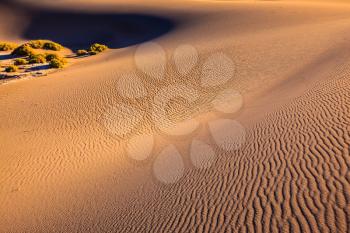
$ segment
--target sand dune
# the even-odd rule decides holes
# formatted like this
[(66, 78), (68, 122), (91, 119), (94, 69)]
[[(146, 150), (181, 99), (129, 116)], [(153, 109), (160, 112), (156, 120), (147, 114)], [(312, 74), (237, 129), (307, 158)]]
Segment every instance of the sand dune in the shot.
[(18, 4), (9, 0), (5, 6), (13, 11), (13, 14), (26, 15), (25, 29), (21, 33), (21, 37), (24, 39), (34, 40), (38, 38), (51, 38), (67, 47), (74, 49), (78, 49), (85, 48), (97, 41), (101, 43), (107, 44), (112, 48), (119, 48), (133, 45), (153, 39), (169, 31), (175, 26), (175, 22), (171, 21), (165, 17), (160, 17), (139, 13), (96, 12), (92, 11), (82, 11), (66, 9), (59, 9), (47, 8), (44, 6), (36, 7), (26, 4)]
[[(62, 1), (21, 2), (2, 1), (0, 5), (0, 39), (26, 40), (36, 37), (48, 37), (75, 48), (99, 39), (113, 47), (108, 53), (83, 60), (57, 73), (31, 80), (23, 80), (0, 85), (0, 232), (350, 232), (350, 132), (349, 57), (350, 5), (331, 2), (288, 1), (146, 1)], [(9, 27), (25, 19), (28, 23), (20, 27)], [(46, 27), (53, 24), (57, 31)], [(86, 22), (94, 22), (91, 27), (86, 26)], [(175, 126), (171, 122), (184, 123)], [(170, 100), (162, 105), (164, 99)]]

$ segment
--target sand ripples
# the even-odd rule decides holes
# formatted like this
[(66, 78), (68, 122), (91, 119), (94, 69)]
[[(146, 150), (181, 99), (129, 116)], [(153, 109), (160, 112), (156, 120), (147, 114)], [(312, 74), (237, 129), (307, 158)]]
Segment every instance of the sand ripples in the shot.
[[(195, 1), (199, 7), (175, 30), (160, 40), (161, 47), (151, 42), (139, 50), (134, 48), (110, 52), (48, 77), (0, 86), (0, 232), (350, 232), (350, 82), (348, 46), (344, 44), (349, 27), (349, 8), (309, 5), (296, 5), (278, 2), (246, 3), (221, 3), (215, 7), (211, 3)], [(174, 2), (174, 8), (157, 4), (169, 18), (183, 19), (183, 4)], [(173, 120), (196, 120), (178, 127), (176, 133), (167, 131)], [(194, 45), (173, 46), (180, 40), (187, 42), (190, 38)], [(258, 88), (263, 95), (261, 102), (254, 91)], [(159, 120), (164, 114), (172, 117)], [(219, 71), (221, 79), (214, 78)], [(227, 74), (235, 75), (232, 81)], [(325, 46), (332, 53), (324, 52)], [(237, 55), (240, 59), (232, 61)]]

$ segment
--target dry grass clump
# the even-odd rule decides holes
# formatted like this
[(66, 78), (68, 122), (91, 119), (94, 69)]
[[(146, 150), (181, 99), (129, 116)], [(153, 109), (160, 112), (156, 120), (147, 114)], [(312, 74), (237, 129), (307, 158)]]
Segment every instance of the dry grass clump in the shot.
[(0, 42), (0, 51), (11, 51), (15, 49), (17, 46), (18, 48), (18, 45), (14, 43), (10, 42)]
[(46, 40), (31, 40), (33, 41), (29, 41), (27, 44), (31, 47), (35, 49), (42, 49), (44, 47), (45, 41)]
[(27, 44), (24, 44), (20, 46), (13, 50), (11, 54), (13, 55), (22, 56), (29, 56), (34, 54), (34, 51), (32, 47)]
[(47, 62), (48, 60), (48, 62), (54, 59), (62, 59), (62, 57), (57, 54), (51, 53), (50, 54), (46, 54), (45, 57)]
[(17, 47), (13, 50), (12, 55), (23, 56), (29, 56), (34, 54), (34, 49), (41, 49), (58, 51), (62, 49), (64, 47), (63, 46), (57, 43), (47, 40), (33, 40), (29, 42), (21, 45)]
[(22, 58), (18, 58), (14, 60), (14, 65), (20, 66), (18, 65), (24, 65), (28, 64), (28, 61)]
[(5, 68), (5, 72), (11, 73), (16, 72), (18, 71), (18, 67), (15, 65), (11, 65)]
[(96, 43), (95, 43), (91, 45), (88, 50), (80, 49), (82, 50), (77, 50), (76, 54), (78, 55), (76, 56), (82, 56), (95, 55), (104, 51), (108, 49), (108, 46), (102, 44)]
[(29, 64), (41, 64), (46, 63), (46, 60), (45, 55), (41, 54), (33, 54), (31, 55), (30, 55), (28, 60)]
[[(33, 40), (18, 46), (12, 43), (0, 43), (0, 50), (13, 50), (11, 54), (17, 56), (21, 56), (21, 58), (17, 58), (13, 60), (13, 65), (6, 67), (5, 70), (7, 72), (15, 72), (19, 70), (18, 66), (29, 64), (48, 64), (50, 68), (63, 68), (67, 64), (67, 60), (59, 54), (53, 52), (44, 54), (38, 53), (37, 49), (49, 50), (58, 51), (64, 48), (63, 46), (55, 42), (48, 40)], [(104, 51), (109, 48), (104, 45), (96, 43), (90, 46), (89, 50), (78, 50), (77, 53), (78, 56), (82, 56), (99, 53)]]
[(90, 54), (94, 55), (104, 51), (108, 49), (108, 46), (102, 44), (96, 43), (94, 43), (94, 44), (90, 46), (89, 50)]
[(27, 43), (33, 48), (36, 49), (40, 49), (51, 50), (58, 51), (62, 49), (63, 47), (63, 46), (55, 42), (48, 40), (33, 40)]
[(63, 46), (55, 42), (49, 41), (51, 42), (46, 42), (44, 45), (43, 49), (49, 50), (60, 51), (63, 47)]
[(52, 68), (63, 68), (66, 63), (67, 65), (67, 60), (63, 57), (57, 54), (46, 54), (46, 59), (49, 63), (49, 67)]
[(53, 58), (55, 59), (52, 59), (49, 63), (49, 67), (52, 68), (57, 68), (55, 69), (63, 68), (67, 62), (66, 59), (63, 58), (59, 59)]

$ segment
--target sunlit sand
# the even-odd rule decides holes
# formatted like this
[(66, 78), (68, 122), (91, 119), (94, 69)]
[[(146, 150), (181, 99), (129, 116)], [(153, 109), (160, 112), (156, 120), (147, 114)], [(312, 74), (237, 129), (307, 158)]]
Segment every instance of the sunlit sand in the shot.
[(350, 232), (350, 202), (350, 5), (344, 1), (221, 1), (197, 0), (148, 1), (90, 0), (89, 1), (0, 1), (0, 41), (21, 42), (36, 39), (48, 39), (58, 42), (72, 52), (96, 42), (108, 45), (110, 49), (104, 53), (79, 60), (62, 69), (44, 76), (7, 82), (0, 85), (0, 232), (276, 232)]

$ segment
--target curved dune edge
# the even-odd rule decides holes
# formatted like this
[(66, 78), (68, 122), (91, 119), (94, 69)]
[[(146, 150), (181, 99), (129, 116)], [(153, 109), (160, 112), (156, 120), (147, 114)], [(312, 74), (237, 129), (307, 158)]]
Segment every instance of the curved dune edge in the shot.
[[(80, 49), (87, 50), (92, 44), (97, 43), (106, 45), (111, 49), (118, 49), (135, 45), (163, 36), (173, 30), (176, 26), (177, 22), (171, 20), (165, 16), (158, 16), (150, 13), (134, 12), (117, 12), (109, 11), (108, 7), (103, 10), (76, 9), (72, 8), (47, 7), (44, 2), (37, 4), (39, 2), (21, 1), (10, 1), (2, 0), (0, 3), (0, 11), (4, 14), (3, 18), (4, 24), (1, 29), (2, 33), (0, 37), (0, 41), (17, 42), (21, 44), (30, 40), (45, 39), (52, 40), (62, 45), (66, 48), (65, 55), (69, 65), (84, 61), (83, 57), (76, 56), (75, 52)], [(11, 56), (11, 51), (0, 51), (1, 73), (0, 84), (21, 79), (29, 79), (34, 77), (45, 76), (61, 70), (49, 70), (47, 65), (39, 66), (32, 66), (20, 67), (20, 71), (15, 73), (10, 73), (2, 72), (5, 67), (13, 64), (14, 56)], [(94, 64), (99, 63), (94, 58)], [(40, 51), (45, 53), (51, 51)], [(72, 52), (67, 55), (67, 51)]]
[[(347, 232), (350, 213), (349, 204), (350, 131), (349, 63), (348, 37), (347, 33), (350, 28), (349, 8), (335, 6), (299, 5), (280, 2), (247, 3), (217, 6), (196, 2), (194, 10), (186, 9), (190, 14), (177, 29), (156, 40), (165, 50), (169, 64), (166, 71), (167, 83), (154, 81), (135, 68), (135, 47), (110, 52), (47, 77), (0, 86), (0, 211), (0, 232), (173, 232), (226, 232), (254, 231), (259, 232)], [(110, 107), (121, 103), (147, 110), (147, 101), (134, 101), (125, 99), (116, 88), (121, 76), (134, 71), (146, 85), (148, 95), (157, 93), (170, 82), (180, 83), (195, 82), (207, 57), (222, 50), (235, 62), (236, 73), (229, 85), (243, 93), (245, 100), (243, 110), (235, 117), (246, 127), (247, 137), (245, 145), (236, 152), (217, 151), (214, 167), (204, 170), (194, 169), (184, 158), (184, 176), (174, 185), (165, 185), (156, 180), (152, 172), (153, 162), (165, 146), (173, 142), (185, 154), (194, 134), (182, 142), (157, 135), (154, 155), (142, 162), (137, 162), (125, 156), (124, 145), (127, 141), (112, 136), (100, 125), (101, 117)], [(199, 61), (190, 77), (182, 77), (173, 68), (172, 53), (179, 44), (191, 44), (199, 51)], [(177, 20), (183, 17), (182, 2), (174, 1), (173, 5), (159, 3), (154, 9), (163, 9), (159, 13)], [(210, 91), (203, 91), (202, 97), (196, 106), (204, 107), (214, 94)], [(151, 119), (148, 114), (138, 131), (152, 132)], [(205, 130), (196, 136), (211, 143), (209, 133)], [(184, 112), (180, 109), (172, 109), (174, 117), (183, 117)], [(201, 119), (204, 124), (212, 117), (210, 112)], [(142, 4), (130, 7), (142, 10)], [(143, 11), (151, 12), (149, 5)]]
[[(18, 15), (18, 18), (23, 20), (13, 25), (21, 29), (12, 37), (16, 37), (27, 40), (46, 39), (55, 41), (73, 50), (88, 48), (91, 44), (96, 43), (106, 44), (109, 48), (121, 48), (130, 46), (151, 40), (161, 36), (173, 30), (176, 26), (176, 22), (172, 21), (164, 15), (160, 16), (139, 12), (133, 12), (109, 11), (108, 7), (101, 9), (94, 10), (94, 8), (82, 9), (79, 5), (74, 7), (47, 7), (44, 2), (16, 1), (11, 1), (1, 0), (0, 7), (5, 10), (10, 12), (10, 15)], [(10, 29), (3, 27), (3, 33)]]

